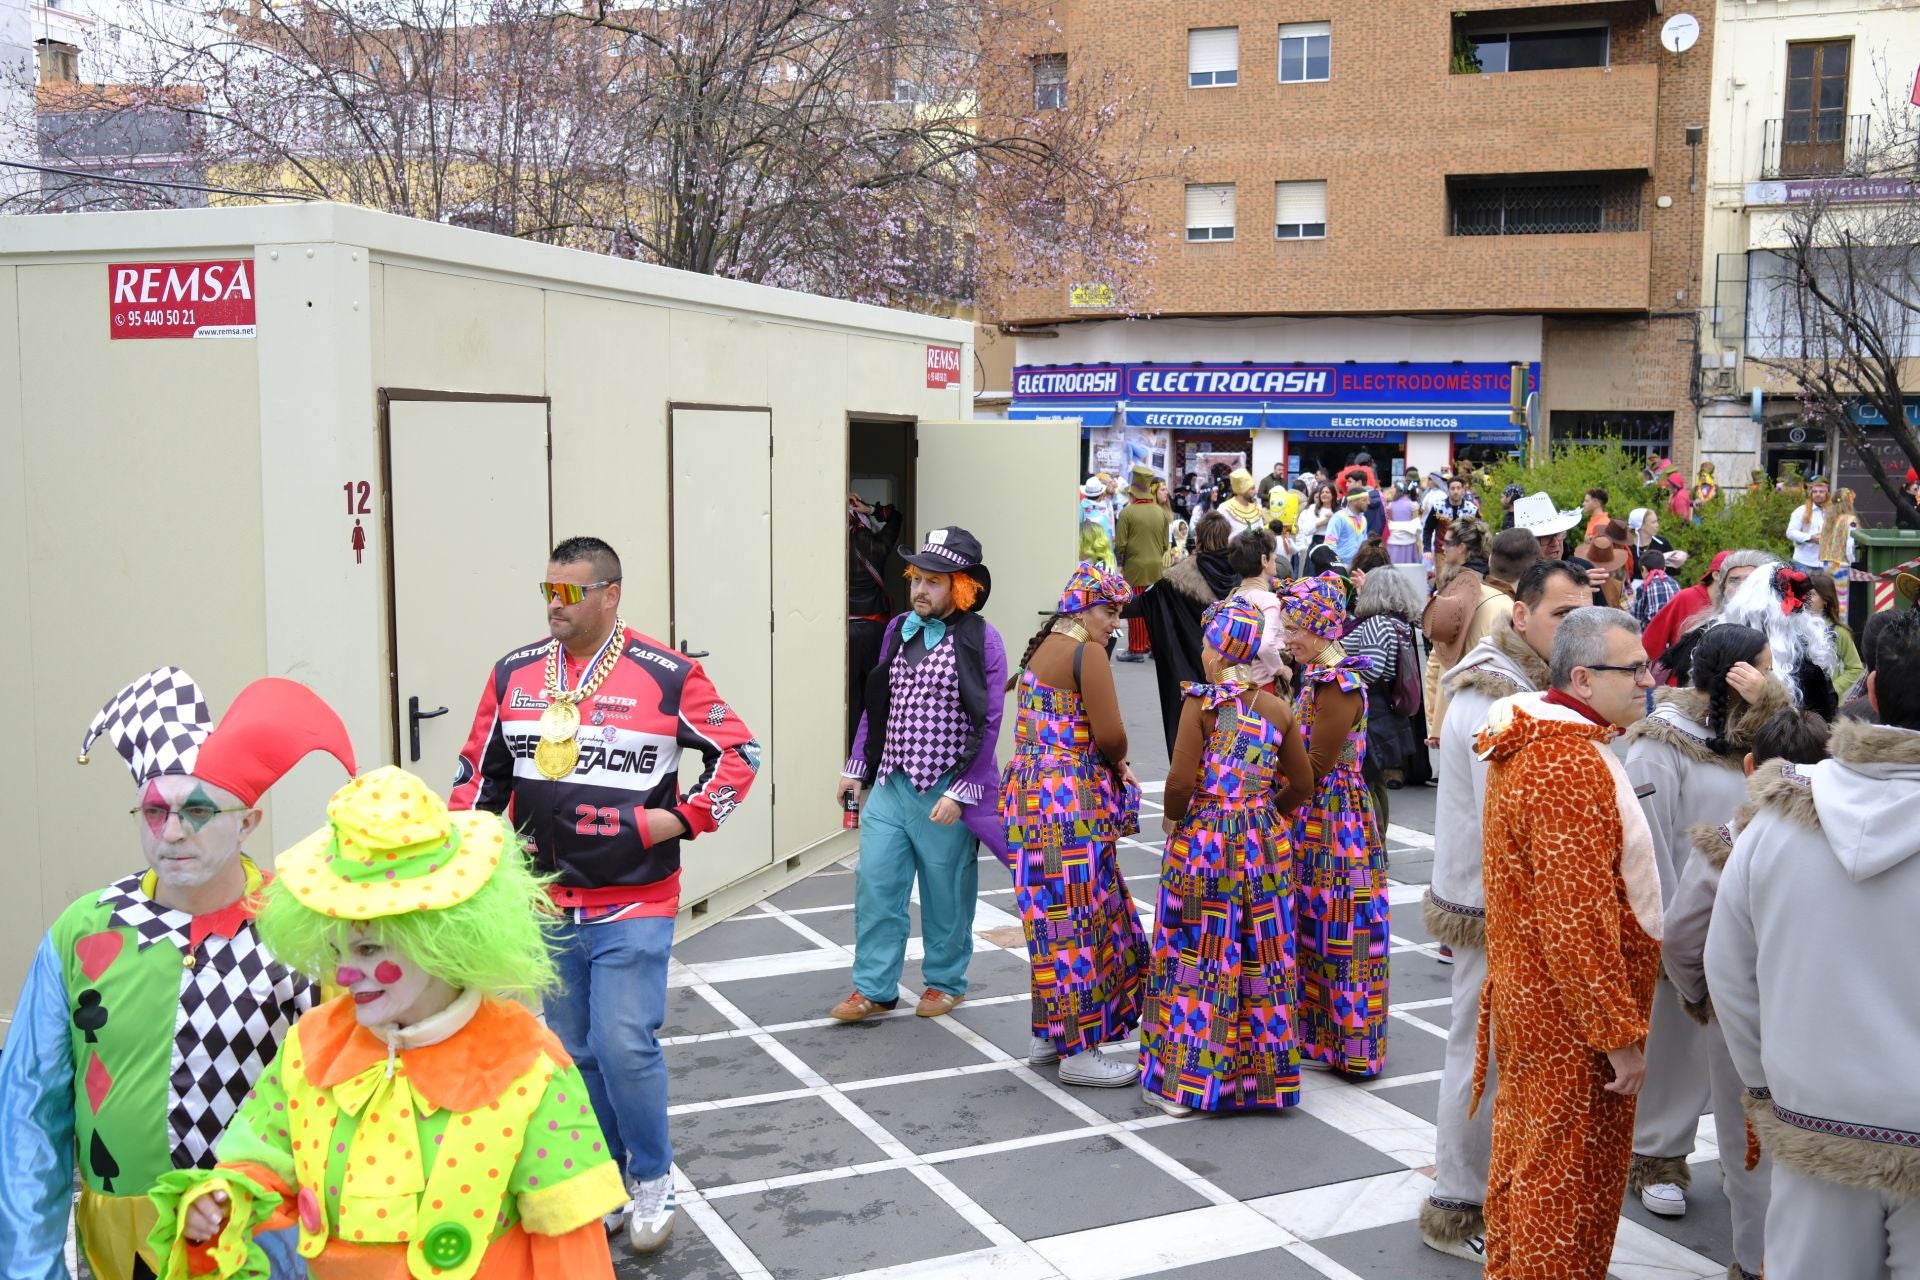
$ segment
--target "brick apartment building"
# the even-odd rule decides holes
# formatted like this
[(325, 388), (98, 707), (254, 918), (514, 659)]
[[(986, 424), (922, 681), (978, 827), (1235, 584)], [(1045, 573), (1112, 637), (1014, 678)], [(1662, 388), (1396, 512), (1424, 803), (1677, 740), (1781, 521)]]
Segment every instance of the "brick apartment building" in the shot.
[[(1034, 46), (1036, 108), (1043, 109), (1093, 69), (1113, 66), (1152, 91), (1152, 110), (1190, 152), (1181, 178), (1153, 184), (1144, 201), (1159, 246), (1143, 320), (1103, 310), (1098, 278), (987, 301), (985, 316), (1013, 339), (1010, 417), (1079, 415), (1103, 461), (1117, 450), (1192, 471), (1203, 454), (1243, 453), (1259, 475), (1275, 461), (1335, 467), (1363, 449), (1385, 470), (1518, 450), (1526, 433), (1509, 426), (1509, 367), (1527, 362), (1539, 412), (1533, 446), (1613, 436), (1689, 465), (1696, 435), (1703, 211), (1714, 14), (1710, 0), (1629, 0), (1573, 5), (1481, 0), (1463, 11), (1437, 0), (1064, 0), (1026, 32), (1001, 33)], [(1677, 13), (1691, 13), (1701, 29), (1684, 54), (1662, 48), (1660, 30)]]

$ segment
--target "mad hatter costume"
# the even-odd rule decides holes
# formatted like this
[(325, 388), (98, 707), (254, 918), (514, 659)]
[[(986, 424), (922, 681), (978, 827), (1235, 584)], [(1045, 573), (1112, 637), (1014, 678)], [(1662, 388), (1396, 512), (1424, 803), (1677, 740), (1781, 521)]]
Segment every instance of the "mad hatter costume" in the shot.
[(1102, 604), (1115, 611), (1132, 597), (1128, 582), (1094, 564), (1082, 563), (1068, 581), (1054, 617), (1032, 646), (1019, 679), (1014, 753), (1003, 776), (999, 802), (1015, 889), (1031, 960), (1032, 1062), (1067, 1058), (1059, 1077), (1066, 1084), (1113, 1088), (1133, 1083), (1138, 1067), (1107, 1060), (1096, 1051), (1102, 1044), (1124, 1040), (1140, 1021), (1147, 942), (1117, 859), (1118, 837), (1137, 829), (1138, 793), (1115, 774), (1126, 767), (1127, 738), (1102, 637), (1091, 637), (1079, 618)]
[[(104, 732), (130, 767), (150, 832), (149, 859), (166, 870), (130, 875), (71, 904), (42, 940), (18, 1003), (0, 1066), (0, 1272), (8, 1280), (41, 1280), (66, 1274), (63, 1256), (77, 1155), (82, 1188), (75, 1214), (81, 1252), (97, 1280), (125, 1280), (160, 1263), (143, 1242), (155, 1219), (145, 1193), (166, 1174), (213, 1165), (213, 1144), (314, 996), (309, 982), (274, 956), (254, 927), (255, 896), (267, 879), (239, 849), (258, 818), (250, 812), (264, 792), (309, 751), (326, 750), (352, 771), (353, 753), (340, 718), (308, 688), (285, 679), (262, 679), (244, 688), (216, 729), (199, 686), (179, 668), (161, 667), (127, 685), (92, 719), (81, 754)], [(169, 906), (182, 864), (205, 884), (233, 883), (234, 897), (221, 908), (196, 914)]]
[(218, 1168), (167, 1175), (152, 1195), (161, 1214), (152, 1238), (166, 1280), (205, 1274), (255, 1276), (261, 1260), (250, 1233), (293, 1222), (314, 1276), (365, 1280), (494, 1280), (612, 1276), (602, 1217), (627, 1202), (627, 1192), (594, 1117), (582, 1078), (559, 1043), (515, 998), (533, 997), (557, 983), (545, 925), (552, 913), (506, 822), (485, 810), (453, 814), (417, 777), (388, 766), (348, 783), (328, 803), (329, 825), (283, 854), (259, 921), (268, 943), (308, 973), (328, 972), (347, 992), (301, 1020), (219, 1144)]
[(916, 1010), (923, 1016), (943, 1015), (965, 996), (978, 877), (975, 844), (982, 841), (1005, 862), (1005, 835), (996, 805), (987, 802), (999, 783), (994, 753), (1002, 716), (1007, 663), (1001, 635), (979, 615), (992, 591), (979, 541), (963, 527), (934, 528), (920, 549), (900, 548), (911, 576), (930, 577), (935, 590), (944, 588), (949, 609), (940, 617), (916, 609), (890, 622), (867, 693), (867, 709), (842, 776), (869, 788), (861, 820), (860, 863), (856, 885), (854, 990), (832, 1015), (853, 1022), (895, 1005), (909, 931), (908, 907), (916, 876), (919, 881), (926, 989)]

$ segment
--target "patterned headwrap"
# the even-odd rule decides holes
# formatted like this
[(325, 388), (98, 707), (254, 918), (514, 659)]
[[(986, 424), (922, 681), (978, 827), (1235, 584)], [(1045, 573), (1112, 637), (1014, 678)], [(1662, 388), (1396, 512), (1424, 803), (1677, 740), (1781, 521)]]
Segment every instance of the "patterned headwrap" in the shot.
[(1236, 597), (1210, 604), (1202, 618), (1205, 646), (1219, 653), (1232, 664), (1241, 664), (1251, 661), (1257, 654), (1264, 623), (1263, 615), (1255, 606)]
[(1346, 612), (1341, 588), (1330, 574), (1319, 577), (1296, 579), (1279, 598), (1282, 611), (1289, 622), (1324, 640), (1338, 640), (1344, 631)]
[(1133, 598), (1133, 589), (1120, 574), (1094, 562), (1082, 562), (1076, 568), (1065, 586), (1056, 611), (1064, 615), (1079, 614), (1101, 604), (1124, 606)]

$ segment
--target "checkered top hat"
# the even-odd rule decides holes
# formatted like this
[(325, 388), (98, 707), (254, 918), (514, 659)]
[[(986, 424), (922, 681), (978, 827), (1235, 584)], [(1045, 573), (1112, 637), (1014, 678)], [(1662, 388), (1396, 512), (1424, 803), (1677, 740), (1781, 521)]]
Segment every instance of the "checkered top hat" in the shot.
[(336, 712), (306, 686), (274, 676), (254, 681), (241, 691), (216, 729), (201, 690), (188, 674), (171, 666), (158, 668), (128, 684), (95, 715), (83, 741), (79, 763), (88, 763), (87, 751), (104, 732), (127, 763), (137, 786), (161, 775), (191, 775), (230, 791), (250, 806), (301, 759), (317, 749), (330, 753), (351, 773), (356, 769), (349, 734)]
[(931, 530), (919, 552), (903, 544), (898, 553), (909, 564), (931, 572), (948, 574), (965, 573), (980, 584), (980, 590), (973, 612), (978, 613), (984, 608), (991, 591), (991, 575), (983, 562), (983, 553), (978, 539), (962, 527), (950, 526)]

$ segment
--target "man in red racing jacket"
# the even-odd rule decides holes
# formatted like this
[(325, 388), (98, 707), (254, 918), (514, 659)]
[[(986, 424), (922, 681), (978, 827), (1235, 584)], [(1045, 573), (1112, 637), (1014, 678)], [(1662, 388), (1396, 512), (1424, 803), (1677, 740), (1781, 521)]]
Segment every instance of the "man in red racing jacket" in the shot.
[[(496, 664), (482, 695), (456, 774), (451, 807), (506, 812), (526, 839), (538, 871), (557, 876), (548, 893), (568, 918), (555, 937), (561, 987), (545, 1004), (546, 1019), (582, 1072), (596, 1116), (634, 1196), (624, 1213), (609, 1216), (608, 1230), (626, 1229), (630, 1248), (645, 1253), (663, 1245), (674, 1221), (666, 1068), (655, 1036), (665, 1013), (667, 965), (678, 904), (681, 842), (715, 829), (745, 799), (760, 763), (761, 747), (693, 660), (627, 627), (618, 618), (621, 572), (618, 556), (603, 540), (579, 536), (553, 549), (543, 589), (551, 638), (513, 650)], [(677, 789), (681, 753), (699, 751), (706, 765), (691, 793)], [(542, 718), (555, 703), (573, 700), (576, 718), (544, 733)]]

